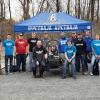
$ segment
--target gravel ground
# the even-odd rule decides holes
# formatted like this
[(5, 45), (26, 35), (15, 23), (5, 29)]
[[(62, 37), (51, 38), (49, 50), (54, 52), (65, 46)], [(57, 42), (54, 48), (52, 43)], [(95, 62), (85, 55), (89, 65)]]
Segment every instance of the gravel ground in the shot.
[(66, 79), (61, 79), (61, 76), (58, 71), (52, 71), (47, 74), (48, 73), (46, 73), (44, 78), (42, 79), (43, 78), (38, 79), (32, 78), (32, 74), (31, 72), (17, 73), (12, 74), (8, 75), (0, 75), (0, 100), (100, 100), (100, 76), (91, 76), (87, 75), (87, 76), (82, 75), (78, 75), (78, 76), (77, 80), (75, 80), (70, 77), (69, 77)]
[[(45, 73), (45, 77), (42, 79), (43, 78), (38, 79), (32, 78), (32, 73), (27, 71), (28, 72), (22, 73), (16, 73), (8, 75), (0, 75), (0, 100), (100, 100), (100, 76), (92, 76), (88, 75), (86, 76), (78, 74), (77, 80), (75, 80), (70, 77), (69, 77), (66, 79), (61, 79), (61, 75), (60, 75), (59, 71), (55, 70), (57, 71), (50, 71), (49, 73)], [(2, 59), (2, 67), (4, 67), (4, 59)]]

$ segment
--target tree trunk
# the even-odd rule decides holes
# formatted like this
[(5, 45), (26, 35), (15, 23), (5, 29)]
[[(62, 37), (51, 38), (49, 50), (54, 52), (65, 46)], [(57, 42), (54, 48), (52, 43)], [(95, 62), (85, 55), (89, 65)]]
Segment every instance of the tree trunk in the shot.
[(77, 0), (75, 0), (75, 15), (77, 18)]
[(56, 0), (56, 12), (59, 12), (60, 10), (60, 4), (59, 0)]
[(91, 21), (94, 21), (94, 10), (95, 0), (91, 0)]
[(3, 19), (3, 11), (4, 13), (3, 6), (3, 2), (1, 2), (1, 19)]
[(89, 1), (89, 5), (87, 9), (87, 19), (91, 18), (90, 17), (91, 5), (91, 0)]
[(100, 9), (99, 5), (100, 7), (99, 2), (100, 4), (99, 0), (97, 0), (97, 5), (98, 3), (97, 8), (97, 24), (99, 21), (99, 7)]
[(70, 0), (68, 0), (67, 8), (67, 12), (69, 15), (70, 11)]
[(41, 0), (40, 5), (38, 9), (37, 13), (42, 12), (43, 12), (43, 7), (45, 0)]
[(26, 12), (26, 18), (28, 19), (30, 17), (29, 12), (29, 6), (30, 2), (31, 1), (27, 0)]
[(80, 18), (81, 13), (80, 4), (80, 0), (78, 0), (78, 18)]
[(25, 20), (29, 18), (30, 17), (29, 12), (29, 5), (31, 0), (19, 0), (22, 6), (23, 12), (23, 19)]
[(4, 11), (3, 14), (4, 12), (4, 19), (6, 16), (6, 11), (5, 2), (4, 5), (4, 9), (3, 7)]
[(8, 3), (9, 7), (9, 8), (10, 20), (12, 19), (11, 9), (10, 0), (9, 1), (9, 5)]
[(85, 17), (86, 5), (86, 0), (84, 0), (83, 4), (84, 2), (84, 4), (82, 12), (82, 16), (81, 14), (83, 20)]

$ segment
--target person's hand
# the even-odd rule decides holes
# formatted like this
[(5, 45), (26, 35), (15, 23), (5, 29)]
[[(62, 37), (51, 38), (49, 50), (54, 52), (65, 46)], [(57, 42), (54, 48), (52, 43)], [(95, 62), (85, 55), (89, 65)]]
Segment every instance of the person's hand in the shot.
[(97, 56), (96, 59), (100, 59), (100, 56)]
[(71, 62), (71, 59), (68, 59), (68, 62)]
[(49, 58), (48, 57), (47, 53), (46, 55), (45, 53), (45, 59)]
[(36, 63), (37, 67), (39, 64), (39, 62), (37, 60)]
[(17, 53), (15, 52), (13, 53), (14, 59), (16, 57)]

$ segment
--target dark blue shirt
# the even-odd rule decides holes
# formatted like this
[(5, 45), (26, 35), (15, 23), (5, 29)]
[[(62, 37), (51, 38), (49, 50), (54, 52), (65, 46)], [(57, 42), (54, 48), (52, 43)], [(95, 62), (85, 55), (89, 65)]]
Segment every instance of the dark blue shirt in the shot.
[(65, 47), (66, 49), (67, 42), (67, 38), (62, 38), (58, 40), (58, 49), (59, 53), (64, 53)]
[(84, 40), (86, 44), (86, 52), (92, 52), (91, 44), (93, 40), (90, 36), (86, 36), (85, 35)]

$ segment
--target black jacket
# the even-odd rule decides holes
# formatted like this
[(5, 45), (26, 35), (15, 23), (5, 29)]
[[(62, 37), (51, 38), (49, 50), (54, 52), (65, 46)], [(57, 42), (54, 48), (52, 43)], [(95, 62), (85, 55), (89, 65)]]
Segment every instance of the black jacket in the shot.
[(36, 61), (42, 61), (44, 58), (44, 54), (48, 53), (47, 52), (46, 47), (45, 49), (42, 45), (40, 48), (36, 46), (33, 48), (33, 59)]
[(78, 39), (75, 41), (76, 51), (77, 49), (76, 53), (76, 57), (78, 55), (84, 55), (86, 51), (86, 44), (83, 39)]
[(29, 51), (32, 52), (33, 51), (33, 47), (35, 47), (37, 42), (38, 38), (30, 38), (28, 39), (29, 47)]

